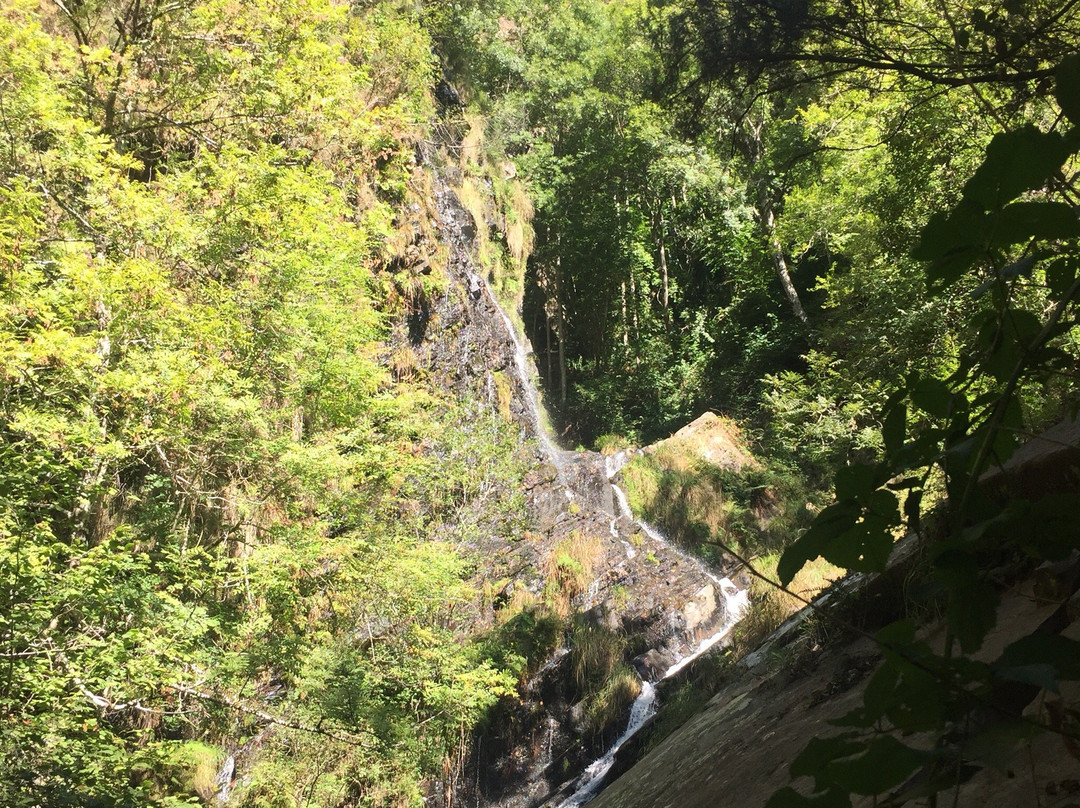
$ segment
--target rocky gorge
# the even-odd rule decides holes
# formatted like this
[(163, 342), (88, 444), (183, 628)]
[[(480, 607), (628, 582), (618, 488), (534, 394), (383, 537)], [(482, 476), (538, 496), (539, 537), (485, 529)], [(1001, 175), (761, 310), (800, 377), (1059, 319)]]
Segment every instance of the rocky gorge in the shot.
[[(478, 547), (505, 585), (495, 600), (504, 605), (519, 592), (543, 598), (547, 576), (559, 567), (558, 554), (572, 545), (590, 544), (586, 576), (567, 593), (566, 608), (580, 626), (602, 630), (622, 639), (622, 653), (641, 681), (601, 723), (590, 722), (573, 670), (574, 648), (570, 634), (554, 640), (550, 654), (524, 684), (516, 704), (504, 703), (495, 719), (473, 737), (471, 751), (443, 803), (521, 808), (594, 805), (627, 808), (724, 804), (758, 806), (788, 780), (786, 765), (808, 740), (825, 731), (828, 719), (854, 706), (880, 660), (880, 649), (864, 635), (822, 645), (821, 635), (802, 626), (821, 612), (838, 608), (841, 622), (853, 602), (863, 624), (871, 629), (893, 618), (919, 543), (914, 536), (896, 546), (891, 572), (877, 579), (855, 576), (787, 621), (741, 662), (715, 696), (665, 740), (642, 740), (657, 706), (686, 675), (685, 665), (706, 651), (722, 652), (745, 605), (750, 578), (734, 558), (714, 570), (684, 553), (648, 524), (634, 518), (619, 482), (628, 459), (675, 448), (719, 468), (740, 471), (757, 463), (711, 412), (654, 446), (608, 454), (559, 449), (546, 433), (527, 345), (475, 266), (472, 243), (477, 225), (448, 185), (437, 190), (440, 237), (450, 246), (452, 290), (427, 313), (427, 329), (413, 346), (427, 353), (430, 368), (499, 407), (497, 387), (512, 387), (502, 412), (517, 424), (534, 460), (525, 480), (530, 526), (522, 541), (507, 546)], [(1050, 764), (1017, 783), (1012, 773), (1007, 778), (1018, 796), (1045, 787), (1062, 798), (1046, 803), (1066, 805), (1070, 757), (1047, 747)], [(1047, 611), (1027, 613), (1033, 579), (1020, 578), (1008, 593), (1010, 614), (990, 647), (999, 647), (1030, 629)], [(1067, 490), (1073, 473), (1037, 452), (1035, 461), (1020, 454), (1012, 479), (1027, 480), (1032, 463)], [(965, 789), (962, 804), (979, 804), (1003, 784), (988, 774)]]
[[(452, 187), (436, 173), (434, 183), (436, 244), (424, 243), (426, 227), (416, 224), (418, 250), (446, 250), (447, 289), (438, 299), (421, 301), (400, 333), (426, 373), (461, 396), (487, 402), (489, 411), (516, 424), (533, 460), (523, 482), (530, 522), (520, 541), (467, 548), (480, 559), (483, 579), (503, 582), (493, 596), (490, 616), (514, 599), (541, 600), (559, 575), (580, 580), (563, 581), (564, 610), (583, 633), (595, 629), (620, 640), (625, 670), (635, 671), (640, 684), (631, 683), (617, 710), (599, 724), (588, 716), (573, 671), (574, 654), (565, 637), (555, 638), (551, 652), (523, 684), (518, 704), (505, 704), (489, 729), (479, 731), (464, 769), (436, 790), (448, 803), (516, 807), (562, 804), (589, 775), (583, 773), (625, 730), (633, 698), (708, 646), (720, 648), (745, 605), (747, 578), (738, 574), (735, 561), (713, 571), (671, 544), (653, 528), (635, 520), (618, 485), (620, 469), (631, 456), (627, 451), (614, 456), (558, 448), (545, 432), (527, 347), (480, 273), (475, 256), (477, 224)], [(724, 462), (724, 458), (707, 454), (705, 459)]]

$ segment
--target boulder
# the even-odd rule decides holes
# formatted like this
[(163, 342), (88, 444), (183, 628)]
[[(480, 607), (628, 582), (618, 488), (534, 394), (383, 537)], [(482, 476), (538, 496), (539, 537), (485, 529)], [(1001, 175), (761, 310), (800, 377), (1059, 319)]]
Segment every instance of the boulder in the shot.
[(722, 468), (738, 471), (748, 468), (757, 468), (759, 464), (750, 453), (735, 422), (711, 412), (705, 412), (691, 423), (679, 430), (671, 437), (646, 447), (643, 452), (651, 453), (664, 448), (705, 461)]
[(716, 617), (717, 606), (716, 593), (713, 584), (708, 584), (703, 587), (681, 608), (685, 621), (685, 630), (695, 636), (699, 627), (712, 621)]
[(655, 682), (662, 679), (667, 670), (677, 661), (674, 654), (667, 650), (653, 649), (633, 659), (633, 663), (639, 674), (644, 681)]

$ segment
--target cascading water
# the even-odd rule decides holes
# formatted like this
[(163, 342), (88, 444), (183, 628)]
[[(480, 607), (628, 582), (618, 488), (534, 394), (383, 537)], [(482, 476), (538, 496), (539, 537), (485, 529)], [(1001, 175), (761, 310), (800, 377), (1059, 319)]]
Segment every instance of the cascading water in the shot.
[[(447, 227), (446, 233), (457, 256), (472, 300), (478, 303), (485, 295), (499, 316), (514, 348), (514, 371), (521, 388), (528, 417), (543, 454), (558, 470), (567, 500), (576, 500), (565, 475), (573, 461), (596, 456), (589, 453), (566, 452), (557, 447), (545, 431), (539, 394), (532, 380), (534, 375), (524, 343), (513, 323), (483, 279), (473, 271), (467, 248), (469, 214), (462, 209), (449, 189), (444, 186), (437, 194), (440, 216)], [(699, 560), (682, 552), (668, 541), (656, 528), (633, 517), (625, 493), (612, 481), (624, 465), (632, 459), (633, 453), (625, 451), (604, 459), (604, 470), (616, 504), (603, 506), (612, 509), (611, 534), (621, 542), (630, 561), (637, 555), (634, 547), (619, 535), (618, 520), (624, 516), (635, 522), (641, 531), (668, 554), (673, 554), (693, 567), (705, 579), (711, 581), (723, 602), (723, 621), (714, 634), (700, 642), (695, 650), (670, 666), (661, 678), (673, 676), (722, 640), (742, 615), (747, 605), (747, 594), (736, 587), (729, 579), (717, 577)], [(572, 808), (583, 805), (598, 793), (615, 761), (616, 752), (656, 713), (658, 692), (653, 682), (643, 681), (640, 693), (632, 705), (627, 727), (607, 752), (585, 769), (581, 785), (559, 808)], [(569, 652), (564, 646), (535, 674), (538, 681)], [(556, 732), (555, 723), (548, 723), (545, 762), (552, 762), (552, 745)], [(587, 589), (591, 600), (595, 600), (600, 581)]]
[[(702, 640), (694, 651), (676, 662), (666, 670), (662, 678), (666, 679), (676, 674), (719, 643), (731, 630), (744, 613), (748, 605), (748, 595), (727, 578), (721, 578), (712, 573), (700, 560), (688, 555), (672, 544), (655, 527), (633, 517), (625, 492), (612, 480), (633, 457), (633, 453), (625, 451), (604, 458), (606, 476), (618, 505), (616, 517), (625, 516), (634, 521), (649, 538), (694, 567), (715, 585), (724, 602), (724, 621), (714, 634)], [(618, 750), (640, 730), (657, 709), (657, 693), (654, 683), (643, 681), (640, 693), (632, 704), (627, 727), (605, 754), (587, 767), (584, 782), (559, 808), (573, 808), (584, 805), (596, 795), (613, 765)], [(539, 396), (533, 383), (526, 350), (511, 320), (487, 285), (483, 284), (484, 290), (500, 316), (515, 347), (515, 370), (526, 396), (526, 403), (535, 433), (546, 455), (557, 468), (562, 468), (567, 453), (557, 448), (546, 434), (540, 414)], [(622, 541), (629, 559), (633, 559), (636, 554), (629, 542)], [(572, 500), (573, 494), (567, 489), (567, 497)], [(617, 533), (613, 519), (612, 532)]]
[[(653, 527), (641, 520), (634, 519), (625, 493), (614, 482), (610, 482), (621, 514), (633, 520), (653, 541), (661, 544), (684, 560), (696, 566), (702, 574), (714, 583), (724, 601), (724, 621), (715, 633), (701, 641), (695, 650), (666, 669), (661, 679), (666, 679), (675, 675), (724, 639), (745, 612), (749, 604), (747, 592), (738, 588), (730, 579), (717, 577), (699, 560), (682, 552)], [(618, 750), (640, 730), (657, 709), (657, 694), (654, 684), (643, 681), (641, 691), (632, 706), (627, 728), (608, 751), (585, 769), (586, 779), (570, 797), (557, 808), (573, 808), (584, 805), (596, 795), (613, 765)], [(610, 481), (630, 459), (629, 453), (623, 452), (607, 459), (606, 466)]]
[(511, 320), (495, 297), (489, 286), (485, 282), (484, 289), (502, 320), (509, 336), (515, 347), (515, 367), (519, 381), (524, 389), (526, 402), (535, 434), (550, 462), (558, 468), (562, 467), (563, 452), (549, 438), (542, 422), (538, 391), (533, 384), (526, 350)]

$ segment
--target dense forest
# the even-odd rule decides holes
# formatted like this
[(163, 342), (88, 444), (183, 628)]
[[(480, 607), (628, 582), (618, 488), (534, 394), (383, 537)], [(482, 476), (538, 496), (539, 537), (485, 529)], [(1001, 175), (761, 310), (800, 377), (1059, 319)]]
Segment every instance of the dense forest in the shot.
[[(496, 617), (483, 548), (531, 536), (522, 482), (537, 463), (511, 415), (503, 376), (485, 401), (426, 368), (409, 331), (455, 292), (446, 272), (452, 256), (435, 235), (437, 163), (476, 222), (477, 266), (529, 340), (556, 442), (608, 452), (662, 438), (708, 409), (738, 421), (763, 463), (745, 493), (767, 488), (792, 515), (764, 538), (738, 526), (704, 538), (744, 557), (772, 554), (771, 571), (785, 584), (818, 556), (847, 570), (878, 571), (904, 529), (938, 537), (926, 560), (951, 631), (943, 657), (922, 646), (907, 623), (882, 636), (893, 662), (841, 741), (807, 750), (821, 774), (812, 797), (781, 791), (775, 805), (849, 805), (849, 794), (880, 794), (924, 764), (947, 770), (948, 760), (906, 748), (879, 728), (940, 732), (1001, 680), (1048, 686), (1079, 675), (1075, 645), (1059, 639), (1017, 645), (993, 665), (964, 664), (992, 625), (1000, 565), (1066, 558), (1075, 546), (1077, 501), (991, 503), (977, 481), (1028, 436), (1077, 409), (1080, 101), (1080, 4), (1073, 0), (699, 0), (434, 0), (424, 3), (370, 0), (5, 0), (0, 26), (0, 803), (13, 806), (215, 805), (227, 752), (244, 745), (253, 763), (228, 803), (245, 807), (418, 805), (465, 763), (472, 738), (576, 623), (542, 596), (513, 625)], [(834, 761), (854, 758), (883, 772), (868, 784)]]

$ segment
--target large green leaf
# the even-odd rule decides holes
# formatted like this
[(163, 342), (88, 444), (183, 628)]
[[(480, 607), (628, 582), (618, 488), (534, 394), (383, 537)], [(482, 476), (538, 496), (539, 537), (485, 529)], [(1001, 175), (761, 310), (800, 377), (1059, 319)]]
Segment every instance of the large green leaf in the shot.
[(991, 246), (1000, 247), (1024, 243), (1032, 239), (1043, 240), (1056, 240), (1072, 238), (1080, 235), (1080, 222), (1073, 207), (1065, 203), (1041, 200), (1037, 201), (1019, 201), (1008, 205), (991, 216), (987, 225)]
[(853, 463), (839, 469), (836, 474), (835, 481), (836, 496), (838, 500), (856, 499), (861, 500), (869, 496), (889, 479), (889, 471), (879, 466), (860, 463)]
[(784, 551), (778, 564), (777, 573), (781, 583), (786, 586), (806, 563), (822, 555), (829, 543), (843, 534), (857, 523), (861, 509), (856, 501), (845, 500), (827, 507), (818, 514), (810, 528), (798, 539)]
[(912, 402), (920, 409), (932, 416), (939, 418), (944, 418), (948, 416), (951, 410), (954, 394), (945, 382), (934, 378), (928, 377), (919, 380), (912, 390), (911, 395)]
[(881, 735), (870, 742), (864, 750), (847, 758), (835, 760), (828, 765), (827, 774), (834, 784), (852, 793), (870, 795), (882, 793), (898, 786), (914, 772), (933, 758), (932, 753), (912, 749), (889, 735)]
[(1064, 256), (1057, 259), (1047, 266), (1045, 272), (1047, 286), (1052, 294), (1057, 297), (1063, 296), (1076, 280), (1078, 262), (1074, 256)]
[(1056, 132), (1043, 132), (1031, 124), (1016, 130), (997, 134), (988, 146), (985, 160), (965, 186), (964, 199), (987, 211), (998, 211), (1023, 192), (1042, 188), (1046, 182), (1061, 166), (1072, 151), (1064, 138)]
[(818, 785), (819, 790), (825, 787), (820, 778), (830, 763), (835, 760), (848, 757), (863, 750), (863, 745), (850, 732), (825, 738), (812, 738), (801, 753), (792, 762), (788, 770), (792, 777), (806, 776), (814, 778)]
[(821, 555), (832, 563), (845, 568), (862, 572), (880, 572), (884, 570), (894, 543), (893, 528), (901, 522), (898, 498), (894, 492), (879, 488), (867, 497), (859, 521), (843, 532), (827, 541), (821, 550)]
[(994, 587), (982, 580), (976, 557), (956, 547), (941, 553), (934, 561), (936, 575), (951, 592), (947, 609), (947, 622), (950, 630), (957, 639), (965, 653), (974, 652), (980, 647), (986, 635), (996, 622), (996, 614), (1000, 599)]
[(1075, 54), (1066, 58), (1059, 66), (1056, 72), (1055, 96), (1063, 112), (1074, 125), (1080, 125), (1080, 54)]
[(938, 213), (932, 216), (921, 232), (919, 244), (912, 250), (912, 257), (917, 260), (931, 262), (926, 271), (928, 285), (935, 289), (950, 285), (958, 280), (986, 252), (986, 215), (976, 204), (963, 199), (952, 211)]
[(1053, 668), (1058, 679), (1071, 680), (1080, 680), (1080, 642), (1060, 635), (1047, 632), (1035, 632), (1009, 645), (994, 664), (994, 668), (1000, 671), (1005, 671), (1038, 665), (1048, 665)]

